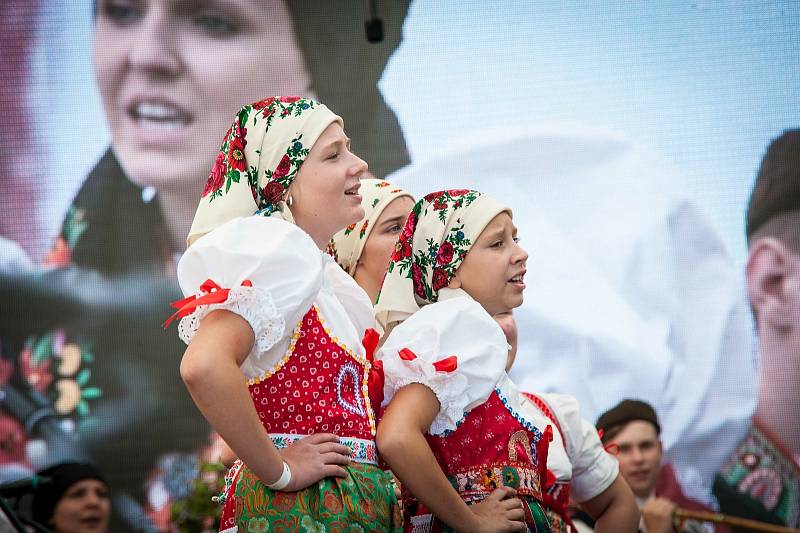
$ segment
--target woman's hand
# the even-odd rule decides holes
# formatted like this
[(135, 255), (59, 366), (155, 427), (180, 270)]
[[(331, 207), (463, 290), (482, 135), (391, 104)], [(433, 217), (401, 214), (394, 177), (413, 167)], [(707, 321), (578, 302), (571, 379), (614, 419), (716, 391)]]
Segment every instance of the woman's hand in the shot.
[(524, 513), (522, 502), (516, 498), (514, 489), (507, 487), (500, 487), (494, 491), (484, 500), (469, 507), (477, 519), (475, 528), (471, 531), (478, 533), (499, 533), (521, 531), (525, 532)]
[[(328, 433), (321, 433), (308, 436), (279, 451), (282, 458), (288, 464), (291, 471), (291, 479), (288, 485), (281, 490), (291, 492), (304, 489), (327, 477), (346, 477), (347, 473), (343, 466), (351, 463), (352, 450), (347, 446), (340, 444), (336, 435)], [(271, 480), (273, 483), (278, 480)]]

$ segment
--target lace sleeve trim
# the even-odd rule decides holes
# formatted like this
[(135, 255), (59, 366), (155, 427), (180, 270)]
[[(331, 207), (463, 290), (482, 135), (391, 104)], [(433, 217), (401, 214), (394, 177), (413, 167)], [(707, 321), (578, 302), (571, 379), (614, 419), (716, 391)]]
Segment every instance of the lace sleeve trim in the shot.
[(468, 392), (468, 381), (466, 377), (456, 371), (450, 372), (437, 371), (431, 363), (418, 358), (411, 361), (406, 361), (394, 356), (391, 361), (384, 359), (385, 388), (386, 404), (393, 396), (400, 389), (412, 383), (419, 383), (429, 388), (436, 396), (440, 404), (440, 410), (430, 427), (430, 435), (442, 435), (454, 431), (465, 417), (467, 406), (474, 400)]
[(223, 309), (233, 312), (245, 319), (251, 327), (255, 336), (254, 345), (248, 357), (265, 353), (281, 340), (286, 329), (284, 318), (279, 314), (271, 294), (264, 289), (257, 287), (238, 286), (230, 289), (227, 299), (223, 302), (200, 307), (193, 313), (181, 319), (178, 328), (179, 337), (188, 345), (197, 331), (203, 318), (212, 311), (219, 309)]

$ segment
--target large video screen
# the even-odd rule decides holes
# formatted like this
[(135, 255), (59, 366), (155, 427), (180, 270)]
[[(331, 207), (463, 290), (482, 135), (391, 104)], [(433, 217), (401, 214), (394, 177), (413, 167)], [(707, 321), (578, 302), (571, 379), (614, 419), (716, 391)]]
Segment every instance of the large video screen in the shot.
[[(777, 439), (798, 457), (796, 393), (776, 374), (761, 372), (759, 336), (748, 299), (746, 209), (759, 165), (769, 143), (787, 129), (800, 127), (800, 5), (794, 2), (678, 1), (645, 2), (479, 1), (378, 1), (382, 42), (369, 43), (364, 32), (371, 2), (303, 0), (98, 0), (89, 3), (22, 0), (0, 7), (0, 270), (2, 274), (0, 443), (0, 480), (11, 480), (63, 459), (92, 460), (103, 470), (114, 492), (120, 530), (142, 523), (168, 528), (173, 503), (189, 497), (200, 463), (214, 460), (218, 442), (186, 391), (178, 371), (184, 344), (161, 324), (181, 294), (174, 274), (197, 203), (229, 123), (239, 106), (274, 94), (316, 97), (342, 116), (354, 151), (368, 162), (373, 175), (407, 187), (417, 196), (448, 187), (480, 189), (509, 204), (529, 259), (525, 304), (516, 313), (521, 342), (512, 376), (524, 390), (568, 393), (578, 398), (583, 417), (591, 421), (624, 398), (644, 399), (658, 410), (666, 454), (686, 495), (715, 509), (714, 479), (752, 430), (755, 415), (780, 412)], [(796, 350), (770, 355), (794, 377), (800, 364)]]

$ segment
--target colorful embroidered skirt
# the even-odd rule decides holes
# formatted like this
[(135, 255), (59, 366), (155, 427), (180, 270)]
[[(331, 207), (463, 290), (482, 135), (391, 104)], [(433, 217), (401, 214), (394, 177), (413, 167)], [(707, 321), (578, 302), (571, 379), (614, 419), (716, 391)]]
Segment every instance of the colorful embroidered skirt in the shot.
[(274, 533), (309, 532), (317, 533), (360, 532), (400, 532), (402, 528), (402, 519), (391, 481), (391, 475), (374, 465), (359, 463), (353, 463), (345, 467), (349, 476), (342, 478), (326, 478), (314, 485), (298, 492), (283, 492), (269, 490), (245, 465), (237, 472), (233, 492), (225, 498), (233, 498), (232, 506), (235, 514), (234, 526), (226, 530), (223, 522), (223, 531), (237, 531), (241, 533), (267, 532)]
[(547, 516), (551, 526), (552, 533), (569, 533), (570, 529), (569, 525), (564, 518), (554, 511), (548, 508), (545, 508), (545, 513)]
[[(454, 531), (429, 512), (424, 506), (413, 501), (406, 500), (406, 507), (404, 511), (404, 533), (448, 533)], [(539, 501), (531, 497), (520, 497), (523, 503), (523, 508), (525, 513), (526, 533), (552, 533), (551, 522)]]

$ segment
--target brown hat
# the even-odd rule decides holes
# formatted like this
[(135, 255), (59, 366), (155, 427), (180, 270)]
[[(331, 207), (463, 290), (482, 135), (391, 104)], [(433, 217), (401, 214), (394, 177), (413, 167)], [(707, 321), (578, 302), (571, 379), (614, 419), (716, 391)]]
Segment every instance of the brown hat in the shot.
[(756, 230), (774, 217), (782, 213), (800, 209), (800, 129), (786, 130), (781, 136), (771, 142), (763, 158), (748, 205), (746, 231), (749, 240)]
[(660, 427), (657, 414), (651, 405), (645, 402), (638, 400), (625, 399), (614, 407), (600, 415), (596, 423), (597, 429), (606, 432), (612, 427), (625, 424), (632, 421), (641, 420), (649, 422), (655, 426), (657, 434), (660, 434)]

